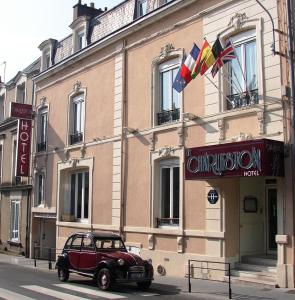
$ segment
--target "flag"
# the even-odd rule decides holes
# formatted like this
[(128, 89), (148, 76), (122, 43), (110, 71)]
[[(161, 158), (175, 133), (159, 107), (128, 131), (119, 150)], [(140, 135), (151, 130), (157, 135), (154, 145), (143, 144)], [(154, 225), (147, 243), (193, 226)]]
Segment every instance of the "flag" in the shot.
[(209, 51), (210, 53), (211, 49), (211, 48), (207, 40), (205, 40), (197, 58), (195, 65), (192, 71), (191, 77), (194, 79), (200, 72), (201, 71), (201, 67), (207, 57)]
[(208, 52), (207, 57), (201, 67), (201, 69), (200, 74), (202, 75), (212, 66), (223, 50), (223, 48), (220, 42), (219, 37), (217, 37), (217, 38), (213, 45), (211, 49), (212, 50)]
[(176, 76), (172, 86), (176, 91), (181, 92), (192, 79), (191, 74), (192, 69), (198, 56), (200, 50), (197, 46), (195, 43), (189, 55), (188, 56), (183, 58), (183, 61)]
[(235, 51), (234, 53), (234, 48), (230, 40), (227, 40), (226, 43), (225, 48), (219, 55), (219, 56), (213, 66), (211, 71), (212, 77), (216, 77), (215, 76), (221, 67), (222, 67), (227, 63), (232, 60), (236, 58)]

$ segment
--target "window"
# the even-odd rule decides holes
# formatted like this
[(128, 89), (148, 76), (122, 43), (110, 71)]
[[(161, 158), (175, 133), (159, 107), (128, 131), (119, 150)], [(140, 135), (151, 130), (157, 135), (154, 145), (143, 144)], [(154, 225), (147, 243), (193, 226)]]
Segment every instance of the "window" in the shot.
[(44, 56), (44, 70), (49, 68), (51, 64), (50, 63), (50, 53), (49, 51), (45, 53)]
[(228, 74), (229, 90), (228, 102), (227, 109), (233, 109), (243, 107), (259, 103), (258, 102), (258, 89), (257, 66), (257, 54), (256, 47), (255, 30), (251, 30), (237, 35), (231, 38), (231, 40), (234, 45), (237, 58), (233, 60), (229, 63), (229, 70)]
[(16, 176), (16, 167), (17, 151), (17, 142), (15, 138), (13, 138), (13, 149), (12, 166), (12, 183), (16, 185), (17, 185), (21, 182), (21, 178), (20, 176)]
[(0, 184), (2, 181), (2, 166), (3, 152), (3, 147), (0, 143)]
[(138, 0), (136, 6), (136, 17), (138, 18), (145, 15), (147, 12), (147, 0)]
[(72, 113), (71, 120), (72, 118), (71, 127), (70, 140), (70, 144), (74, 144), (82, 142), (83, 138), (84, 128), (84, 101), (83, 94), (81, 94), (74, 97), (71, 102), (72, 110), (71, 108)]
[(160, 200), (161, 204), (160, 211), (160, 218), (157, 218), (157, 226), (159, 227), (167, 225), (170, 226), (178, 226), (179, 224), (179, 179), (180, 181), (179, 174), (179, 160), (167, 160), (160, 163)]
[(16, 93), (16, 102), (19, 103), (25, 103), (25, 83), (22, 84), (18, 85), (17, 84)]
[(0, 122), (1, 124), (4, 120), (4, 112), (5, 112), (4, 108), (4, 104), (5, 96), (4, 95), (0, 95)]
[(10, 235), (11, 241), (19, 241), (19, 228), (20, 202), (19, 200), (12, 200), (11, 203), (11, 233)]
[(179, 120), (180, 116), (180, 98), (179, 94), (172, 86), (174, 80), (177, 74), (179, 67), (177, 59), (172, 61), (164, 63), (159, 66), (159, 80), (160, 80), (159, 84), (160, 96), (159, 94), (160, 100), (160, 111), (157, 115), (157, 121), (158, 125), (162, 125), (161, 124)]
[(89, 173), (90, 172), (87, 171), (83, 172), (78, 172), (71, 174), (70, 179), (70, 200), (71, 214), (75, 216), (75, 218), (81, 220), (88, 219), (88, 213), (89, 191)]
[(78, 250), (79, 251), (81, 250), (81, 246), (82, 238), (81, 236), (77, 236), (73, 238), (72, 243), (70, 248), (74, 250)]
[(86, 45), (86, 40), (84, 31), (80, 31), (79, 33), (78, 31), (77, 38), (77, 51), (83, 49)]
[(48, 114), (47, 109), (42, 109), (44, 110), (40, 110), (38, 118), (38, 131), (37, 146), (37, 150), (38, 152), (43, 151), (45, 151), (47, 147), (47, 136), (48, 118)]
[(38, 175), (37, 173), (36, 180), (37, 192), (36, 196), (37, 198), (36, 205), (39, 206), (44, 205), (45, 197), (45, 177), (44, 173), (39, 173)]

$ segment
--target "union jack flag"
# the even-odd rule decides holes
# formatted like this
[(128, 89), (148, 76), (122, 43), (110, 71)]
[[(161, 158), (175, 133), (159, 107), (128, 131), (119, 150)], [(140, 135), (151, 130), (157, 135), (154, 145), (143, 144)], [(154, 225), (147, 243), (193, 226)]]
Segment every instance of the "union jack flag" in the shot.
[(228, 39), (226, 42), (226, 44), (224, 50), (220, 53), (213, 66), (211, 71), (212, 77), (216, 77), (215, 76), (221, 67), (222, 67), (227, 63), (232, 60), (236, 58), (234, 48), (230, 40)]

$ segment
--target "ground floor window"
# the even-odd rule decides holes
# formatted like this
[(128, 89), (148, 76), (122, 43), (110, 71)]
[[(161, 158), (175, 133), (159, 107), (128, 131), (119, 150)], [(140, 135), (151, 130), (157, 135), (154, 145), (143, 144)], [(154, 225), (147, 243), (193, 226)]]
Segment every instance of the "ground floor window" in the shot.
[(11, 203), (11, 233), (10, 235), (11, 241), (19, 241), (19, 226), (20, 208), (20, 201), (18, 200), (12, 200)]
[(157, 218), (157, 223), (158, 227), (165, 226), (165, 225), (172, 226), (179, 226), (179, 160), (174, 159), (172, 160), (167, 160), (160, 163), (160, 204), (161, 202), (160, 211), (160, 218)]
[(76, 172), (71, 174), (70, 183), (71, 188), (70, 191), (70, 200), (71, 214), (75, 216), (75, 219), (81, 220), (88, 219), (88, 215), (89, 193), (89, 172), (87, 171), (84, 171), (80, 172)]

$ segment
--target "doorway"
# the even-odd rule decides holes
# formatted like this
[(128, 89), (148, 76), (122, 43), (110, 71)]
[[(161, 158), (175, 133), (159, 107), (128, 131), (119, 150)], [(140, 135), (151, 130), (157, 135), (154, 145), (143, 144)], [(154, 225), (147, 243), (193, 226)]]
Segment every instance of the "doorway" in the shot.
[(267, 210), (266, 223), (267, 231), (266, 229), (267, 236), (266, 241), (267, 239), (267, 254), (276, 254), (277, 248), (276, 237), (278, 229), (277, 222), (278, 221), (277, 217), (278, 213), (277, 200), (277, 188), (275, 187), (266, 187), (266, 198)]

